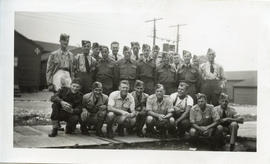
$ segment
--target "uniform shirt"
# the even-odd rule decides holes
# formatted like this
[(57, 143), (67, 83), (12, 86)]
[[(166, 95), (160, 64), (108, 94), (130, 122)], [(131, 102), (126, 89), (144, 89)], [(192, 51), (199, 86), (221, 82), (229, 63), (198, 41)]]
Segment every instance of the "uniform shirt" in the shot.
[(136, 111), (140, 111), (144, 108), (146, 107), (146, 102), (149, 95), (145, 93), (142, 93), (140, 96), (140, 98), (136, 93), (136, 91), (134, 91), (130, 94), (133, 96), (135, 103), (135, 109)]
[(221, 118), (237, 118), (238, 116), (238, 115), (235, 109), (231, 107), (228, 106), (226, 110), (225, 111), (226, 116), (224, 117), (223, 116), (223, 112), (224, 108), (223, 110), (220, 105), (218, 106), (217, 106), (214, 108), (218, 113), (220, 117)]
[(59, 105), (61, 101), (64, 101), (70, 104), (74, 110), (74, 113), (79, 114), (81, 113), (82, 105), (82, 100), (83, 96), (81, 92), (73, 93), (72, 93), (70, 88), (66, 87), (62, 87), (51, 97), (51, 101), (54, 103), (59, 103)]
[(146, 111), (151, 111), (155, 113), (166, 115), (169, 113), (174, 111), (173, 106), (173, 104), (169, 96), (168, 95), (164, 95), (163, 98), (164, 99), (160, 102), (157, 101), (157, 98), (155, 94), (154, 94), (150, 96), (149, 96), (147, 100), (146, 107)]
[[(83, 54), (78, 54), (76, 58), (76, 66), (77, 64), (76, 68), (77, 72), (88, 72), (86, 71), (85, 60), (85, 55)], [(87, 55), (88, 62), (90, 67), (90, 71), (95, 71), (97, 62), (95, 58), (90, 55)]]
[(124, 100), (123, 98), (122, 100), (121, 94), (120, 96), (120, 91), (116, 91), (112, 92), (109, 96), (108, 105), (109, 105), (120, 110), (129, 111), (133, 112), (134, 110), (135, 112), (135, 102), (133, 97), (129, 92)]
[(116, 59), (115, 55), (111, 54), (109, 55), (110, 57), (111, 58), (115, 61), (118, 61), (123, 58), (125, 57), (121, 54), (117, 53), (116, 57), (117, 55), (117, 60)]
[(198, 84), (198, 83), (200, 79), (199, 71), (194, 67), (190, 65), (192, 64), (186, 65), (187, 64), (182, 64), (178, 70), (177, 73), (177, 80), (178, 82), (182, 81), (187, 83), (190, 84)]
[(137, 65), (136, 61), (135, 61), (131, 59), (129, 61), (124, 58), (122, 59), (118, 61), (117, 60), (116, 67), (116, 74), (118, 75), (116, 75), (119, 80), (124, 80), (122, 79), (129, 80), (135, 80), (137, 77)]
[(224, 71), (222, 66), (218, 64), (214, 63), (213, 64), (214, 72), (212, 73), (211, 74), (210, 69), (211, 65), (210, 62), (206, 62), (206, 63), (201, 64), (200, 69), (201, 75), (203, 80), (225, 80)]
[(83, 97), (82, 103), (83, 107), (87, 109), (90, 113), (94, 113), (98, 112), (98, 107), (102, 105), (106, 105), (107, 107), (108, 101), (108, 96), (104, 94), (102, 94), (97, 98), (95, 97), (93, 92), (92, 92), (85, 94)]
[(155, 76), (155, 72), (156, 68), (155, 61), (151, 58), (145, 59), (144, 57), (142, 58), (138, 61), (138, 78), (141, 79), (145, 78), (149, 78), (154, 80)]
[(212, 124), (214, 122), (219, 120), (220, 118), (216, 110), (214, 110), (214, 106), (209, 104), (206, 104), (206, 107), (204, 111), (201, 110), (198, 104), (194, 105), (190, 111), (190, 121), (192, 124), (196, 124), (200, 126), (206, 126)]
[[(114, 73), (115, 61), (113, 59), (109, 58), (107, 59), (101, 59), (100, 61), (97, 65), (96, 80), (101, 82), (105, 80), (110, 80), (114, 77)], [(111, 81), (110, 81), (111, 83), (113, 82)]]
[(74, 73), (75, 59), (73, 54), (69, 51), (68, 50), (64, 52), (60, 49), (58, 49), (50, 54), (47, 63), (46, 75), (47, 85), (52, 84), (53, 79), (53, 75), (60, 69), (64, 69), (69, 71), (72, 79), (74, 77)]
[(176, 73), (175, 68), (171, 65), (166, 65), (162, 64), (157, 68), (156, 75), (156, 81), (159, 83), (165, 84), (166, 83), (175, 83), (176, 79)]
[(171, 93), (170, 97), (173, 103), (173, 106), (177, 107), (177, 110), (175, 111), (179, 111), (178, 110), (182, 112), (186, 111), (187, 106), (191, 106), (192, 107), (194, 103), (192, 97), (191, 97), (188, 95), (186, 95), (184, 99), (180, 99), (177, 92), (172, 94)]

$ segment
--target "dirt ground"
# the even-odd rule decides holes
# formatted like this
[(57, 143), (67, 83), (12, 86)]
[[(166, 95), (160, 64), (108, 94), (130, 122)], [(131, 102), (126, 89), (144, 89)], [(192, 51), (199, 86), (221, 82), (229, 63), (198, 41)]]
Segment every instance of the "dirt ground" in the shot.
[[(49, 100), (52, 94), (53, 93), (49, 92), (43, 91), (44, 92), (28, 93), (21, 94), (21, 97), (18, 97), (14, 98), (14, 124), (15, 126), (20, 125), (41, 125), (50, 124), (50, 120), (51, 104), (50, 100)], [(253, 105), (245, 105), (231, 104), (237, 111), (243, 118), (244, 116), (245, 121), (256, 121), (257, 117), (257, 106)]]

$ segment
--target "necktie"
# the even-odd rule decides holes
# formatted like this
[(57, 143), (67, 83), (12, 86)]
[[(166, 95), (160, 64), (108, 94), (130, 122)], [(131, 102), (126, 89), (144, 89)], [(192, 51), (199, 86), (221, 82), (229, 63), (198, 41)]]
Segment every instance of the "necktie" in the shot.
[(87, 56), (88, 55), (84, 55), (85, 59), (85, 67), (87, 72), (90, 72), (90, 68), (89, 63)]
[(116, 53), (115, 58), (116, 62), (118, 60), (117, 55)]
[(222, 118), (226, 118), (227, 116), (226, 115), (226, 111), (224, 110), (223, 109)]
[(214, 73), (214, 68), (212, 63), (210, 67), (210, 72), (213, 73)]

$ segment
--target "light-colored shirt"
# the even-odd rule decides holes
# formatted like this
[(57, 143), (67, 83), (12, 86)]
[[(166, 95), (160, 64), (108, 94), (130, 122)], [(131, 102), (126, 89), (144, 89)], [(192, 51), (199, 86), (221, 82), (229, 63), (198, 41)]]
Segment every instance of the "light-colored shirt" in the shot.
[(115, 55), (111, 54), (108, 56), (111, 58), (115, 61), (116, 61), (120, 60), (121, 59), (125, 57), (121, 54), (117, 53), (117, 60), (116, 59)]
[[(86, 71), (85, 60), (85, 55), (83, 54), (78, 54), (76, 58), (76, 71), (79, 72), (88, 72)], [(96, 67), (97, 62), (96, 59), (89, 54), (90, 55), (87, 55), (88, 62), (90, 67), (90, 71), (94, 71)]]
[(187, 106), (188, 106), (192, 107), (194, 103), (194, 102), (191, 96), (187, 95), (186, 95), (184, 99), (180, 99), (177, 92), (172, 94), (171, 93), (170, 97), (172, 101), (174, 106), (178, 108), (176, 109), (179, 110), (183, 112), (186, 111)]
[(211, 65), (210, 62), (207, 62), (200, 65), (200, 72), (203, 80), (225, 80), (225, 78), (224, 71), (222, 66), (216, 63), (213, 63), (214, 72), (212, 74), (210, 70), (211, 69)]
[(153, 111), (154, 113), (163, 114), (165, 115), (169, 113), (174, 111), (173, 106), (173, 104), (169, 96), (168, 95), (164, 95), (163, 98), (164, 99), (160, 102), (157, 101), (157, 97), (154, 93), (153, 95), (149, 96), (147, 100), (146, 107), (146, 111)]
[(200, 108), (198, 104), (197, 104), (191, 108), (190, 113), (190, 123), (199, 125), (200, 126), (206, 126), (212, 124), (214, 122), (219, 120), (220, 118), (220, 117), (216, 110), (214, 110), (214, 106), (209, 104), (206, 104), (205, 110), (203, 112)]
[(120, 91), (115, 91), (113, 92), (109, 95), (108, 106), (110, 106), (118, 109), (121, 110), (134, 112), (135, 110), (135, 102), (133, 97), (129, 92), (124, 100), (120, 95)]
[[(234, 108), (230, 107), (229, 105), (225, 111), (226, 117), (227, 118), (237, 118), (239, 116)], [(220, 117), (221, 119), (223, 115), (223, 110), (225, 109), (222, 109), (220, 105), (218, 106), (217, 106), (214, 108), (218, 113)]]

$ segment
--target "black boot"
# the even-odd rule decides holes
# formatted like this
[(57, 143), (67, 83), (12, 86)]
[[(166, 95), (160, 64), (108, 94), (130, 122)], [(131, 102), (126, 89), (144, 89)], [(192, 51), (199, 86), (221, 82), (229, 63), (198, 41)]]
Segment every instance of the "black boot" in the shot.
[(53, 128), (50, 134), (47, 135), (50, 137), (56, 137), (58, 133), (58, 128)]
[(112, 127), (112, 125), (108, 125), (107, 123), (107, 129), (106, 127), (107, 133), (107, 137), (112, 139), (114, 137)]
[(98, 122), (96, 126), (96, 136), (103, 137), (104, 137), (104, 135), (102, 131), (103, 122)]
[(115, 131), (117, 131), (119, 136), (124, 136), (124, 127), (122, 125), (118, 125), (117, 130)]

